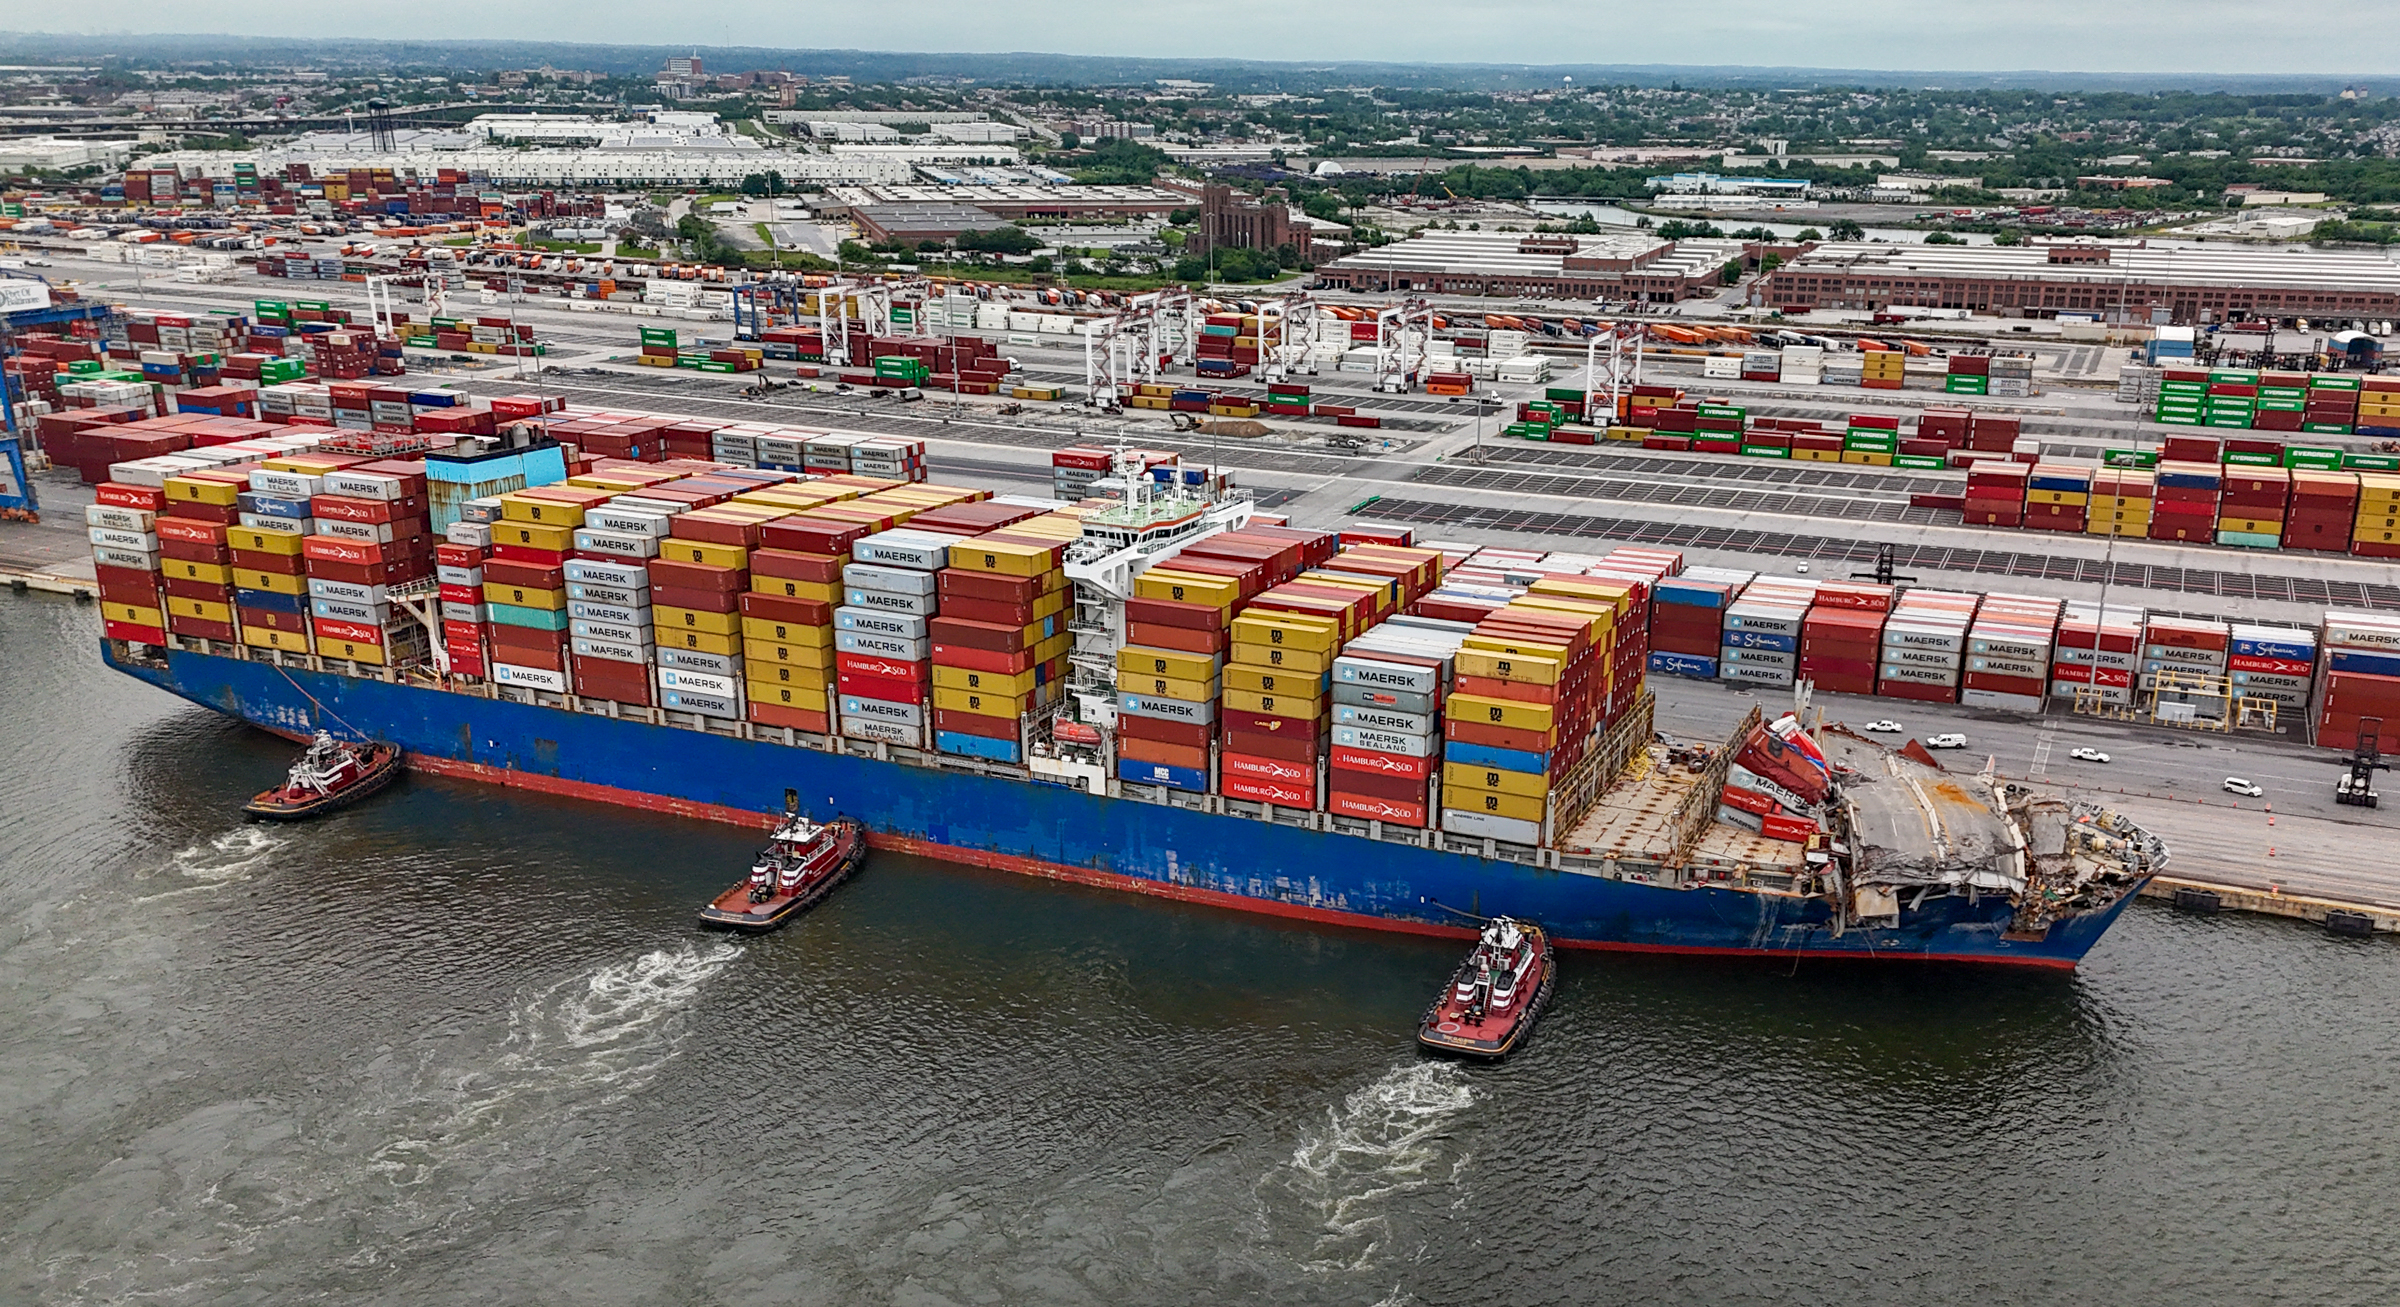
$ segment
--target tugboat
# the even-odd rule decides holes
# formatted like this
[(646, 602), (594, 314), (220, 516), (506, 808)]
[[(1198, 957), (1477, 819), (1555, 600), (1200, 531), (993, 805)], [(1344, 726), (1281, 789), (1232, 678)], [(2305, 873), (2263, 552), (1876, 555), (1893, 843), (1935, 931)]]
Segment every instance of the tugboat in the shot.
[(745, 880), (717, 897), (698, 914), (701, 926), (747, 933), (763, 933), (782, 926), (819, 902), (863, 863), (868, 846), (863, 824), (844, 816), (820, 825), (799, 810), (797, 790), (786, 790), (786, 813)]
[(1421, 1047), (1431, 1051), (1486, 1060), (1498, 1060), (1516, 1049), (1530, 1034), (1555, 985), (1555, 970), (1551, 941), (1539, 925), (1498, 916), (1485, 923), (1476, 946), (1422, 1018), (1418, 1038)]
[(348, 806), (384, 789), (401, 771), (402, 750), (396, 745), (380, 742), (358, 744), (337, 740), (328, 732), (319, 729), (305, 754), (291, 767), (284, 784), (256, 795), (242, 810), (252, 818), (281, 821), (303, 820)]

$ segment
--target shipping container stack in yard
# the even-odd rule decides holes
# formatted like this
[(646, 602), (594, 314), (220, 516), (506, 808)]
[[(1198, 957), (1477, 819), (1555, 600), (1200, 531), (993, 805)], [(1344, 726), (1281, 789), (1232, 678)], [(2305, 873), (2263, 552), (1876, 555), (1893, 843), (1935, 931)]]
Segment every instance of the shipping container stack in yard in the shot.
[(2380, 753), (2400, 753), (2400, 619), (2387, 613), (2336, 610), (2327, 614), (2320, 629), (2322, 662), (2315, 689), (2314, 716), (2319, 746), (2347, 751), (2358, 747), (2368, 719), (2381, 719), (2374, 738)]
[(2051, 672), (2051, 693), (2057, 697), (2088, 698), (2093, 704), (2126, 707), (2133, 703), (2133, 685), (2140, 668), (2143, 613), (2139, 609), (2107, 608), (2085, 601), (2070, 601), (2065, 605), (2058, 628)]
[(2056, 641), (2062, 601), (2046, 597), (1992, 593), (1968, 609), (1972, 614), (1957, 701), (1968, 706), (2038, 712), (2043, 708), (2055, 664)]
[(2361, 557), (2400, 558), (2400, 475), (2360, 473), (2358, 477), (2358, 494), (2349, 552)]
[(1797, 672), (1801, 627), (1816, 590), (1816, 583), (1762, 578), (1745, 586), (1724, 610), (1719, 655), (1719, 677), (1725, 681), (1780, 687), (1792, 686)]
[(1839, 583), (1821, 587), (1803, 624), (1799, 673), (1825, 691), (1866, 695), (1875, 693), (1884, 626), (1893, 598), (1893, 587), (1868, 583)]
[(1968, 631), (1979, 602), (1975, 595), (1912, 588), (1898, 595), (1880, 634), (1880, 651), (1875, 692), (1880, 696), (1934, 702), (1954, 702), (1958, 699), (1961, 674), (1967, 664)]

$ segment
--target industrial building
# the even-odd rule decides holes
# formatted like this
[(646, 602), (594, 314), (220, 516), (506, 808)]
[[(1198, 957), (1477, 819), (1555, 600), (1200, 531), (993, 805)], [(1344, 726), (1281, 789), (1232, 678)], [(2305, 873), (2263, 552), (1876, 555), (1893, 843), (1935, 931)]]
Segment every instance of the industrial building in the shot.
[(2013, 246), (1844, 243), (1817, 245), (1781, 266), (1765, 280), (1766, 302), (1787, 309), (1879, 310), (1897, 306), (1958, 309), (2008, 316), (2049, 317), (2064, 312), (2118, 321), (2189, 324), (2253, 317), (2400, 317), (2400, 265), (2375, 252), (2178, 246), (2080, 241)]
[(1668, 304), (1718, 288), (1724, 263), (1744, 256), (1743, 242), (1726, 240), (1669, 241), (1645, 234), (1581, 235), (1554, 233), (1488, 233), (1424, 229), (1401, 241), (1357, 252), (1317, 267), (1318, 285), (1349, 290), (1621, 300)]
[(899, 185), (829, 186), (821, 213), (837, 217), (872, 205), (971, 205), (1006, 221), (1031, 218), (1094, 219), (1162, 216), (1192, 203), (1190, 197), (1156, 186), (1096, 185)]
[(968, 232), (994, 231), (1010, 224), (983, 208), (961, 203), (935, 202), (857, 205), (848, 210), (863, 236), (871, 242), (895, 241), (912, 248), (924, 242), (947, 243)]

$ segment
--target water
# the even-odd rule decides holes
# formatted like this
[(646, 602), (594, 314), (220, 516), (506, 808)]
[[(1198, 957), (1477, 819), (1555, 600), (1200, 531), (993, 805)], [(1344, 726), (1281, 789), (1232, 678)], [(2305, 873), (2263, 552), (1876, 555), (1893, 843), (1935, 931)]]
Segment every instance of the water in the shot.
[(102, 670), (87, 609), (0, 596), (0, 1296), (12, 1303), (693, 1303), (1859, 1304), (2383, 1302), (2400, 1286), (2392, 1173), (2400, 951), (2277, 922), (2193, 919), (2139, 904), (2076, 976), (1571, 955), (1543, 1030), (1520, 1058), (1494, 1069), (1419, 1060), (1407, 1034), (1455, 945), (1287, 924), (880, 856), (824, 908), (782, 934), (738, 942), (693, 931), (693, 907), (745, 865), (755, 834), (415, 776), (363, 808), (298, 831), (241, 826), (233, 808), (280, 773), (290, 749)]

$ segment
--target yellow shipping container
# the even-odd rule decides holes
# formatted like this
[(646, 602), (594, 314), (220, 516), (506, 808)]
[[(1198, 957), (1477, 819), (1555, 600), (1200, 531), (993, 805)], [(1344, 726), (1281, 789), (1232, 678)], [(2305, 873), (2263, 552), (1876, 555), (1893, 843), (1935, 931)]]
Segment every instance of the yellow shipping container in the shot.
[[(231, 604), (195, 598), (169, 595), (166, 599), (166, 611), (171, 615), (227, 624), (235, 620)], [(136, 620), (129, 618), (112, 618), (121, 621)]]
[(1300, 674), (1322, 674), (1328, 672), (1335, 654), (1330, 651), (1277, 647), (1237, 640), (1232, 645), (1228, 674), (1234, 664), (1242, 664)]
[(1542, 821), (1546, 799), (1489, 790), (1470, 790), (1446, 784), (1442, 787), (1442, 806), (1446, 809), (1477, 813), (1533, 822)]
[(1239, 689), (1265, 695), (1312, 695), (1326, 693), (1329, 679), (1322, 673), (1313, 673), (1234, 661), (1223, 668), (1222, 683), (1226, 689)]
[(1019, 541), (971, 539), (952, 546), (949, 552), (949, 566), (963, 570), (1013, 576), (1040, 576), (1057, 568), (1058, 548)]
[(655, 629), (654, 637), (657, 645), (662, 648), (671, 647), (732, 656), (740, 651), (741, 643), (735, 636), (701, 629), (667, 629), (662, 624)]
[(746, 619), (742, 652), (752, 667), (782, 665), (827, 668), (834, 666), (835, 649), (829, 628), (803, 628), (804, 632), (824, 632), (824, 641), (818, 644), (769, 640), (751, 637), (748, 623), (762, 619)]
[(652, 609), (654, 629), (662, 636), (669, 630), (706, 632), (731, 637), (743, 632), (742, 620), (738, 614), (708, 611), (654, 604)]
[(1446, 715), (1449, 720), (1468, 721), (1513, 729), (1547, 732), (1555, 726), (1555, 711), (1552, 705), (1500, 699), (1468, 694), (1454, 694), (1448, 698)]
[(227, 529), (227, 543), (232, 549), (291, 557), (301, 555), (304, 536), (235, 526)]
[(1557, 684), (1565, 664), (1560, 659), (1534, 654), (1508, 654), (1462, 647), (1456, 655), (1456, 671), (1458, 675), (1484, 677), (1513, 682), (1548, 686)]
[(572, 550), (574, 527), (539, 523), (528, 521), (505, 521), (493, 524), (492, 537), (494, 545), (515, 545), (536, 549), (563, 553)]
[(1271, 695), (1229, 688), (1222, 692), (1225, 709), (1316, 721), (1326, 712), (1326, 698), (1314, 694), (1292, 695)]
[(575, 528), (585, 523), (585, 510), (581, 505), (540, 498), (530, 498), (518, 493), (501, 495), (502, 520)]
[(243, 625), (240, 629), (241, 642), (245, 645), (252, 647), (302, 653), (313, 652), (312, 642), (306, 632), (291, 632)]
[(1842, 452), (1841, 461), (1846, 464), (1892, 467), (1893, 454), (1867, 451), (1847, 450)]
[(1541, 773), (1527, 773), (1480, 766), (1454, 761), (1443, 764), (1442, 776), (1446, 794), (1453, 791), (1469, 793), (1496, 792), (1538, 799), (1546, 797), (1550, 786), (1550, 777)]
[(2040, 504), (2079, 505), (2087, 505), (2092, 497), (2086, 492), (2035, 489), (2026, 491), (2026, 502)]
[(306, 594), (305, 577), (242, 567), (231, 567), (232, 584), (237, 588), (289, 595)]
[(1119, 650), (1115, 664), (1121, 672), (1131, 676), (1167, 676), (1192, 681), (1214, 680), (1220, 667), (1215, 655), (1130, 645)]
[(986, 691), (960, 689), (936, 685), (932, 692), (932, 704), (937, 710), (958, 712), (994, 718), (1013, 719), (1020, 717), (1033, 706), (1034, 694), (1005, 694)]
[(218, 506), (234, 506), (243, 487), (233, 481), (196, 477), (171, 476), (164, 479), (163, 490), (166, 498), (172, 501), (197, 503)]
[(566, 590), (546, 590), (515, 586), (499, 582), (486, 582), (482, 588), (486, 602), (551, 611), (562, 611), (567, 605)]
[(1032, 692), (1042, 683), (1040, 673), (1036, 668), (1016, 673), (1004, 673), (937, 664), (932, 667), (932, 682), (935, 687), (1000, 695), (1022, 695)]
[(2279, 519), (2261, 519), (2219, 518), (2218, 530), (2253, 534), (2281, 536), (2284, 523)]
[(1230, 627), (1234, 642), (1292, 650), (1331, 651), (1338, 641), (1339, 625), (1333, 618), (1293, 613), (1249, 611), (1235, 617)]
[(1207, 604), (1220, 608), (1229, 607), (1240, 598), (1239, 582), (1231, 578), (1177, 572), (1167, 568), (1152, 568), (1135, 579), (1135, 596), (1143, 598)]
[(177, 579), (195, 580), (217, 585), (230, 585), (234, 583), (233, 569), (229, 565), (177, 559), (165, 559), (162, 565), (162, 575)]
[(751, 683), (815, 688), (823, 691), (836, 680), (836, 673), (830, 664), (822, 666), (761, 662), (745, 659), (745, 675)]
[(1210, 702), (1217, 698), (1220, 683), (1215, 679), (1197, 680), (1173, 677), (1137, 675), (1120, 670), (1117, 680), (1117, 688), (1122, 691), (1188, 702)]
[(761, 703), (802, 710), (823, 712), (829, 710), (830, 691), (822, 686), (791, 685), (762, 682), (754, 679), (745, 683), (749, 702), (755, 704)]
[[(156, 628), (165, 626), (164, 613), (160, 608), (134, 605), (111, 601), (103, 601), (100, 605), (101, 615), (105, 621), (128, 623)], [(169, 611), (173, 608), (174, 599), (169, 599)]]
[(320, 639), (316, 652), (322, 657), (380, 666), (386, 663), (386, 651), (382, 645), (370, 643)]
[(747, 569), (749, 551), (741, 546), (691, 540), (666, 539), (661, 541), (660, 558), (673, 562), (694, 563), (738, 569)]
[(766, 576), (753, 573), (749, 587), (751, 591), (764, 594), (799, 598), (838, 605), (843, 600), (843, 588), (839, 582), (816, 582), (796, 580), (790, 578)]
[(1557, 661), (1563, 666), (1572, 661), (1572, 650), (1567, 646), (1553, 642), (1529, 640), (1490, 634), (1468, 634), (1461, 642), (1461, 650), (1472, 649), (1512, 656), (1520, 655), (1551, 658)]

